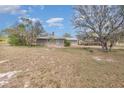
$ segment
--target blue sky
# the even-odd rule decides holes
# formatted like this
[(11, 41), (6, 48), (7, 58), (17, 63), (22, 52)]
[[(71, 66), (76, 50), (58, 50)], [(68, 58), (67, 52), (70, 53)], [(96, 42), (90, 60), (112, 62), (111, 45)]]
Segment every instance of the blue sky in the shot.
[(33, 19), (36, 19), (41, 20), (44, 28), (48, 33), (55, 32), (56, 37), (57, 36), (61, 36), (66, 32), (70, 33), (73, 36), (75, 36), (75, 32), (73, 28), (73, 26), (71, 22), (72, 17), (73, 13), (73, 11), (72, 6), (58, 5), (59, 6), (54, 5), (44, 6), (38, 6), (34, 5), (36, 6), (0, 6), (0, 30), (12, 25), (18, 21), (19, 19), (19, 17), (25, 16), (29, 17)]

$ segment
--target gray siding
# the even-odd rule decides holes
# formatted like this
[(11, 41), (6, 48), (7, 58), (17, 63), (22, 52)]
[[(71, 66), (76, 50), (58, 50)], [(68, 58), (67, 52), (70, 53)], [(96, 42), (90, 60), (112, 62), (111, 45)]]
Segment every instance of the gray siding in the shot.
[(37, 39), (37, 45), (43, 45), (43, 46), (48, 44), (48, 40), (46, 39)]

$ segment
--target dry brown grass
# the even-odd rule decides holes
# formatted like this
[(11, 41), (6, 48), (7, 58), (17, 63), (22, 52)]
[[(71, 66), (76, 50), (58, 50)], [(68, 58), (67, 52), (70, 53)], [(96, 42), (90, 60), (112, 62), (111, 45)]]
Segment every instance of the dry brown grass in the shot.
[[(124, 87), (124, 51), (123, 49), (119, 50), (114, 50), (111, 52), (107, 53), (96, 49), (82, 48), (67, 48), (63, 49), (49, 48), (44, 48), (36, 47), (38, 48), (19, 47), (1, 46), (0, 49), (0, 61), (5, 60), (10, 60), (8, 61), (0, 64), (0, 73), (2, 73), (12, 71), (19, 71), (21, 70), (23, 72), (17, 73), (16, 77), (13, 77), (8, 83), (1, 87)], [(93, 57), (99, 57), (103, 60), (98, 61), (100, 60), (93, 59)], [(109, 61), (105, 60), (107, 59), (112, 59)], [(113, 60), (115, 61), (110, 61)]]

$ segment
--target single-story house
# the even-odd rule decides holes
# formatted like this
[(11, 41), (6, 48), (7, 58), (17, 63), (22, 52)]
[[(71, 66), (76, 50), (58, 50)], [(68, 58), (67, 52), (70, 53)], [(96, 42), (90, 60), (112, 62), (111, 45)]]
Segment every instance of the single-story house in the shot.
[(71, 45), (71, 46), (79, 44), (78, 43), (76, 38), (70, 38), (56, 37), (51, 37), (47, 36), (49, 37), (38, 37), (36, 43), (37, 45), (46, 46), (60, 47), (64, 47), (64, 42), (65, 38), (66, 40), (70, 41)]

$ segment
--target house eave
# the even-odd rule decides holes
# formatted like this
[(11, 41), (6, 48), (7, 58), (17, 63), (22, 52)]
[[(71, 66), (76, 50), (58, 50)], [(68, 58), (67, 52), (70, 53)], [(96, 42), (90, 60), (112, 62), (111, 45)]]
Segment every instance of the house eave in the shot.
[(39, 37), (36, 39), (51, 39), (52, 38), (56, 40), (58, 39), (61, 40), (59, 39), (64, 40), (66, 40), (64, 39), (76, 41), (78, 40), (75, 38), (69, 38), (57, 37)]

